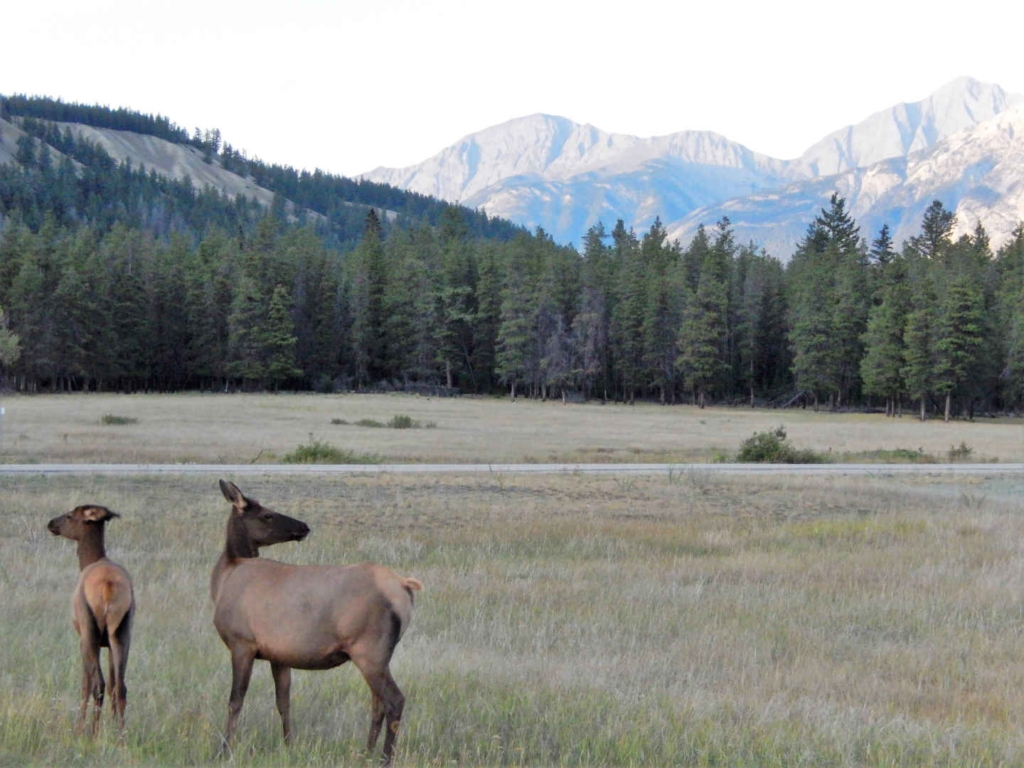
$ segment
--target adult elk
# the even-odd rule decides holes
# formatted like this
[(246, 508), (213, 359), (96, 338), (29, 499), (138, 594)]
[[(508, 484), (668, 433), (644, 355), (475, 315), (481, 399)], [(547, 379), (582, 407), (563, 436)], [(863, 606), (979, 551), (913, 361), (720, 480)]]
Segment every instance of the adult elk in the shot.
[(367, 750), (373, 749), (385, 718), (387, 723), (383, 754), (384, 765), (390, 765), (405, 699), (388, 669), (395, 648), (411, 619), (414, 591), (422, 589), (420, 580), (401, 577), (382, 565), (370, 563), (336, 566), (291, 565), (259, 557), (259, 548), (282, 542), (302, 540), (310, 532), (307, 524), (262, 506), (256, 499), (246, 497), (233, 483), (220, 481), (221, 491), (232, 507), (227, 524), (225, 548), (212, 572), (211, 583), (215, 627), (232, 655), (232, 684), (222, 748), (230, 747), (256, 658), (270, 661), (285, 743), (291, 744), (290, 695), (291, 669), (330, 669), (351, 660), (363, 675), (373, 697)]
[(120, 516), (104, 507), (96, 505), (82, 505), (65, 514), (54, 518), (48, 524), (48, 530), (53, 534), (77, 541), (80, 575), (72, 597), (72, 614), (74, 627), (79, 635), (83, 667), (82, 697), (77, 726), (83, 729), (90, 693), (95, 704), (90, 733), (96, 733), (104, 698), (105, 683), (100, 666), (100, 648), (108, 647), (109, 677), (110, 689), (113, 695), (112, 707), (122, 733), (124, 732), (126, 699), (125, 673), (127, 665), (135, 607), (132, 583), (128, 572), (121, 566), (107, 559), (104, 544), (105, 522)]

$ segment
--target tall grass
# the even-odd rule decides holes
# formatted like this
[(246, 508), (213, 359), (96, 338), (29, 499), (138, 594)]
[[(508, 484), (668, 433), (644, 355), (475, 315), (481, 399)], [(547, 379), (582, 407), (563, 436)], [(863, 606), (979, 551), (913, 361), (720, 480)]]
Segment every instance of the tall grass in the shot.
[[(727, 765), (731, 766), (1010, 765), (1024, 762), (1024, 664), (1019, 663), (1024, 587), (1024, 526), (1017, 485), (1003, 481), (690, 477), (522, 476), (365, 477), (265, 477), (242, 481), (243, 491), (312, 525), (307, 540), (266, 549), (262, 555), (302, 563), (378, 561), (423, 580), (410, 629), (398, 647), (391, 670), (408, 697), (397, 757), (398, 765)], [(211, 478), (165, 477), (0, 477), (6, 512), (0, 518), (0, 763), (16, 765), (211, 765), (225, 714), (231, 674), (228, 654), (212, 627), (207, 578), (221, 546), (227, 507)], [(86, 500), (105, 504), (123, 515), (108, 526), (109, 553), (133, 572), (139, 608), (128, 672), (128, 739), (120, 746), (108, 716), (96, 743), (72, 733), (81, 668), (67, 600), (78, 574), (73, 544), (50, 536), (43, 527), (50, 517)], [(294, 673), (292, 711), (297, 744), (283, 750), (268, 667), (258, 663), (243, 713), (234, 759), (253, 765), (376, 765), (378, 754), (363, 754), (370, 700), (356, 669)]]

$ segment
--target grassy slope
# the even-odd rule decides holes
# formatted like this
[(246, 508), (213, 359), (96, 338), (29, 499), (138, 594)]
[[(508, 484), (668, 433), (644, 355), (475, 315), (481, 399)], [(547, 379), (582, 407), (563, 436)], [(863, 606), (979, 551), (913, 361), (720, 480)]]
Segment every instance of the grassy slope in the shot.
[[(998, 765), (1024, 761), (1024, 665), (1020, 660), (1022, 596), (1020, 488), (1012, 481), (918, 482), (894, 479), (718, 478), (695, 472), (659, 478), (564, 476), (263, 478), (242, 485), (268, 505), (309, 521), (311, 538), (265, 552), (291, 562), (381, 561), (425, 581), (410, 629), (392, 667), (409, 700), (399, 745), (399, 764), (625, 765)], [(229, 689), (229, 659), (211, 625), (206, 578), (218, 551), (227, 508), (211, 478), (0, 478), (5, 510), (0, 524), (0, 763), (21, 765), (206, 764), (212, 759)], [(111, 553), (135, 575), (139, 611), (129, 670), (129, 737), (120, 747), (109, 726), (95, 744), (72, 733), (80, 667), (67, 602), (77, 574), (73, 547), (43, 530), (48, 518), (86, 500), (107, 504), (124, 515), (108, 528)], [(369, 715), (369, 695), (354, 669), (296, 673), (292, 707), (298, 740), (291, 754), (282, 751), (268, 669), (260, 663), (243, 713), (237, 759), (256, 765), (377, 764), (361, 752)]]
[[(1019, 422), (919, 422), (913, 418), (887, 419), (881, 415), (829, 414), (798, 410), (697, 409), (690, 407), (583, 405), (467, 398), (445, 399), (406, 396), (314, 395), (186, 395), (9, 397), (0, 399), (5, 408), (0, 462), (114, 462), (147, 463), (202, 462), (224, 463), (277, 462), (300, 445), (316, 440), (356, 453), (376, 454), (388, 461), (474, 462), (625, 461), (702, 462), (721, 454), (733, 454), (750, 434), (783, 424), (793, 445), (827, 453), (839, 459), (864, 460), (883, 450), (919, 450), (944, 461), (949, 448), (966, 442), (976, 460), (1024, 462), (1024, 433)], [(399, 413), (438, 426), (434, 429), (376, 429), (357, 426), (355, 422), (369, 418), (385, 423)], [(106, 426), (100, 422), (105, 414), (137, 419), (137, 424)]]

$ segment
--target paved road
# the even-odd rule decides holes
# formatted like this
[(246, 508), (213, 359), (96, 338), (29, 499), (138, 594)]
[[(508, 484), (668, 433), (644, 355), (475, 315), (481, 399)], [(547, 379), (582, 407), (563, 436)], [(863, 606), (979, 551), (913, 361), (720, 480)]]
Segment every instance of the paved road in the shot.
[(547, 473), (622, 474), (646, 475), (691, 473), (737, 475), (801, 475), (846, 476), (854, 475), (883, 476), (891, 475), (1024, 476), (1024, 464), (826, 464), (804, 465), (742, 464), (435, 464), (311, 465), (278, 464), (234, 465), (199, 464), (16, 464), (0, 465), (0, 475), (107, 475), (214, 474), (227, 477), (280, 474), (303, 475), (347, 474), (376, 474)]

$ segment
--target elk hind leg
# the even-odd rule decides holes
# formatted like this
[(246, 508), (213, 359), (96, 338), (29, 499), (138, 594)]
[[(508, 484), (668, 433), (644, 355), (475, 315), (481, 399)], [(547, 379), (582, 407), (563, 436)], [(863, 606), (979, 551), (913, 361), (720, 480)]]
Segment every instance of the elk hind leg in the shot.
[(383, 700), (375, 693), (372, 694), (371, 715), (371, 721), (367, 743), (367, 751), (371, 750), (375, 747), (385, 716), (385, 709)]
[(127, 691), (125, 679), (130, 643), (130, 627), (126, 620), (110, 636), (109, 652), (110, 684), (112, 696), (112, 707), (122, 734), (125, 729), (125, 718)]
[(94, 709), (90, 727), (90, 734), (95, 736), (103, 703), (105, 685), (99, 658), (100, 650), (98, 633), (92, 628), (82, 632), (80, 647), (83, 665), (82, 700), (79, 713), (78, 726), (80, 731), (84, 726), (88, 701), (91, 696), (94, 704)]
[(368, 749), (372, 749), (380, 729), (380, 713), (386, 723), (386, 730), (383, 751), (383, 764), (386, 766), (391, 764), (396, 740), (404, 707), (405, 698), (392, 677), (386, 664), (380, 665), (356, 662), (374, 696), (371, 720), (371, 728)]

